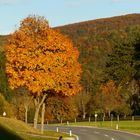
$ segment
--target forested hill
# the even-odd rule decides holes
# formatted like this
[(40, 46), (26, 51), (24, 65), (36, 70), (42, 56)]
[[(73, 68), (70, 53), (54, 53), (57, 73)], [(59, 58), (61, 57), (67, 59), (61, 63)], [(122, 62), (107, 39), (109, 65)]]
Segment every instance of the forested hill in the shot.
[[(136, 25), (138, 24), (139, 26), (140, 22), (140, 14), (127, 14), (129, 15), (118, 16), (109, 18), (105, 18), (93, 20), (77, 23), (66, 25), (58, 27), (55, 28), (58, 28), (64, 32), (68, 32), (68, 31), (72, 33), (75, 33), (79, 31), (79, 33), (82, 32), (82, 33), (86, 33), (90, 31), (90, 32), (94, 32), (98, 33), (106, 30), (121, 29), (120, 28), (132, 25)], [(80, 30), (84, 30), (83, 32)]]
[[(67, 35), (72, 39), (76, 46), (80, 48), (84, 46), (86, 46), (86, 49), (90, 47), (87, 46), (96, 46), (98, 45), (104, 47), (106, 46), (101, 44), (104, 39), (109, 40), (109, 42), (116, 39), (115, 37), (121, 36), (119, 37), (122, 38), (126, 36), (127, 32), (133, 28), (137, 27), (135, 26), (140, 26), (140, 14), (130, 14), (128, 15), (120, 16), (109, 18), (100, 19), (88, 21), (73, 24), (57, 27), (55, 28), (59, 30), (62, 32), (62, 33)], [(109, 48), (110, 50), (110, 46), (108, 46)], [(84, 43), (85, 45), (82, 44)]]
[(134, 36), (136, 32), (140, 32), (140, 14), (128, 14), (130, 15), (119, 16), (110, 18), (100, 19), (82, 22), (58, 27), (55, 28), (61, 31), (61, 32), (71, 38), (74, 43), (75, 46), (79, 48), (80, 54), (80, 59), (79, 59), (82, 65), (83, 69), (83, 75), (82, 82), (84, 85), (87, 92), (88, 89), (88, 91), (93, 93), (96, 89), (100, 83), (104, 76), (103, 70), (104, 70), (106, 63), (106, 58), (108, 54), (109, 53), (110, 53), (114, 45), (118, 42), (126, 39), (131, 37), (129, 36)]
[[(82, 82), (84, 85), (86, 90), (91, 91), (89, 92), (94, 92), (96, 88), (99, 84), (101, 80), (104, 76), (103, 69), (105, 68), (106, 62), (106, 58), (107, 56), (111, 51), (117, 41), (126, 39), (130, 36), (133, 36), (135, 32), (140, 32), (140, 14), (130, 14), (128, 15), (120, 16), (116, 17), (100, 19), (88, 21), (63, 26), (54, 28), (58, 30), (59, 30), (64, 34), (71, 38), (71, 39), (76, 47), (78, 47), (78, 48), (80, 52), (80, 56), (79, 60), (82, 65), (83, 69), (83, 73)], [(9, 36), (0, 36), (0, 50), (3, 50), (2, 47), (8, 37)]]
[(6, 42), (8, 37), (10, 36), (8, 35), (0, 35), (0, 51), (3, 51), (3, 46)]

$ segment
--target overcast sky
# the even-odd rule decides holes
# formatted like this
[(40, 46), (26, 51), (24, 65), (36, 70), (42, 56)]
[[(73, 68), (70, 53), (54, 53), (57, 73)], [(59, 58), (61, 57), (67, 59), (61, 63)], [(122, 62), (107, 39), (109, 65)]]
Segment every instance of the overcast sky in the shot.
[(88, 20), (92, 20), (100, 18), (110, 17), (115, 16), (128, 14), (133, 13), (140, 13), (140, 0), (0, 0), (0, 34), (8, 34), (12, 32), (19, 27), (20, 21), (30, 15), (35, 15), (44, 16), (49, 22), (50, 26), (55, 27), (53, 26), (58, 26), (72, 23), (84, 21)]

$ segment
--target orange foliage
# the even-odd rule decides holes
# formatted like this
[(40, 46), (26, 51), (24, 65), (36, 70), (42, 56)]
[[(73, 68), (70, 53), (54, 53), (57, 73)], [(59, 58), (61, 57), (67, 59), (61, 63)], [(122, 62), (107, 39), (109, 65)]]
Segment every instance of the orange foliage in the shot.
[(63, 120), (67, 120), (76, 118), (78, 114), (78, 112), (72, 101), (71, 101), (68, 96), (67, 98), (56, 96), (51, 96), (53, 97), (49, 97), (46, 101), (46, 106), (47, 106), (45, 114), (45, 119), (49, 121), (58, 120), (58, 121)]
[(111, 80), (109, 80), (105, 85), (101, 85), (100, 90), (96, 95), (96, 101), (98, 105), (98, 106), (102, 106), (102, 108), (106, 111), (112, 111), (116, 109), (121, 105), (123, 100), (122, 100), (119, 90), (116, 86), (114, 82)]
[(66, 37), (62, 35), (57, 31), (49, 27), (48, 22), (42, 17), (29, 16), (21, 22), (20, 28), (12, 34), (6, 47), (6, 59), (7, 57), (6, 69), (9, 79), (9, 83), (12, 89), (22, 86), (27, 87), (31, 92), (31, 93), (35, 95), (39, 95), (45, 92), (52, 90), (57, 93), (60, 93), (67, 96), (73, 95), (77, 93), (80, 89), (80, 84), (79, 84), (81, 73), (81, 67), (78, 61), (79, 53), (77, 49), (73, 45), (71, 41)]

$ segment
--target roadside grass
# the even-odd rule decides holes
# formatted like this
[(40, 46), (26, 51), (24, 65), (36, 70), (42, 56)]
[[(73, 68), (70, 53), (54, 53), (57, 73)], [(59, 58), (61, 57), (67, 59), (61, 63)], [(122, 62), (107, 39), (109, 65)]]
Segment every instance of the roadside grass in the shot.
[(48, 136), (59, 137), (61, 136), (65, 138), (65, 137), (69, 137), (69, 134), (59, 132), (49, 131), (44, 131), (44, 134)]
[[(132, 121), (131, 120), (127, 121), (128, 120), (124, 121), (103, 121), (105, 122), (101, 121), (93, 122), (94, 121), (88, 122), (83, 122), (69, 123), (69, 125), (74, 126), (91, 126), (101, 128), (105, 128), (112, 129), (116, 130), (117, 128), (117, 124), (118, 126), (118, 130), (121, 130), (134, 133), (140, 134), (140, 120), (136, 120)], [(66, 123), (62, 125), (67, 125)]]
[(65, 137), (69, 137), (69, 135), (64, 133), (48, 131), (44, 131), (44, 134), (40, 134), (42, 133), (38, 130), (31, 127), (27, 125), (23, 122), (18, 120), (4, 117), (0, 117), (0, 138), (5, 139), (23, 140), (54, 140), (58, 139), (59, 136), (63, 136), (65, 139)]

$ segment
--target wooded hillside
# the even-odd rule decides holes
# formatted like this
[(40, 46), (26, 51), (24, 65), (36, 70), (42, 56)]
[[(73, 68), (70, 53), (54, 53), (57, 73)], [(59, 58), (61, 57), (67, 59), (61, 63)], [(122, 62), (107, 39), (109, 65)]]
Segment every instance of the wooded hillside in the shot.
[[(140, 65), (140, 56), (139, 52), (140, 52), (139, 46), (140, 38), (140, 14), (132, 14), (128, 15), (109, 18), (87, 21), (54, 28), (70, 38), (78, 49), (80, 53), (79, 60), (82, 66), (82, 70), (83, 72), (82, 76), (81, 83), (83, 87), (82, 95), (83, 96), (78, 97), (79, 100), (85, 100), (84, 106), (86, 107), (82, 111), (83, 107), (79, 112), (84, 115), (85, 111), (89, 116), (92, 110), (94, 113), (99, 108), (100, 102), (98, 103), (96, 102), (101, 92), (104, 93), (109, 90), (110, 84), (112, 85), (112, 90), (115, 94), (118, 93), (117, 102), (119, 99), (121, 106), (124, 109), (123, 114), (125, 111), (129, 114), (131, 114), (130, 108), (132, 110), (132, 114), (140, 114), (140, 100), (139, 96), (140, 86), (140, 74), (139, 72), (140, 68), (139, 63)], [(0, 50), (3, 51), (4, 49), (3, 47), (7, 40), (9, 36), (4, 36), (0, 35)], [(122, 108), (117, 106), (108, 111), (114, 111), (119, 112)], [(98, 95), (94, 97), (96, 98), (84, 97), (88, 95)], [(1, 90), (4, 87), (0, 86), (0, 90), (3, 94), (3, 92), (7, 90)], [(124, 59), (128, 66), (124, 66)], [(117, 72), (115, 70), (117, 65), (119, 67)], [(5, 68), (1, 66), (1, 72)], [(115, 53), (120, 53), (120, 54), (115, 56)], [(122, 55), (119, 61), (119, 55)], [(0, 80), (1, 81), (5, 79), (6, 82), (6, 78), (1, 79)], [(112, 71), (117, 73), (111, 74)], [(113, 63), (112, 59), (116, 60)], [(1, 86), (3, 82), (0, 81)], [(111, 97), (109, 94), (107, 98)], [(110, 98), (111, 101), (115, 100)], [(121, 97), (124, 101), (120, 100)], [(115, 78), (110, 76), (116, 76)], [(85, 96), (83, 93), (87, 93)], [(106, 105), (108, 103), (102, 103)], [(83, 102), (81, 101), (75, 101), (78, 102)], [(117, 62), (119, 64), (114, 64)], [(112, 79), (113, 81), (108, 81)], [(119, 91), (121, 86), (121, 91)], [(114, 103), (113, 101), (111, 107)], [(102, 106), (101, 113), (103, 109)], [(121, 93), (124, 95), (118, 94)], [(95, 110), (92, 109), (95, 107)], [(115, 81), (116, 79), (119, 81)], [(123, 78), (123, 82), (121, 81)], [(128, 71), (128, 73), (125, 72)]]
[(140, 32), (140, 14), (132, 14), (128, 15), (109, 18), (93, 20), (84, 22), (67, 25), (55, 28), (60, 30), (63, 34), (65, 34), (71, 38), (75, 45), (79, 49), (80, 53), (80, 60), (79, 60), (83, 67), (83, 79), (82, 77), (83, 84), (88, 91), (93, 92), (97, 89), (96, 88), (101, 81), (104, 76), (103, 74), (103, 70), (105, 66), (106, 62), (106, 56), (111, 52), (114, 45), (118, 42), (125, 39), (130, 37), (133, 33), (134, 32)]
[[(55, 28), (60, 31), (64, 34), (71, 38), (76, 47), (78, 47), (78, 48), (80, 52), (80, 58), (79, 60), (82, 65), (83, 69), (83, 75), (82, 82), (88, 92), (89, 90), (94, 91), (101, 80), (103, 76), (102, 73), (105, 66), (105, 64), (106, 56), (111, 52), (112, 48), (115, 44), (117, 42), (124, 39), (131, 35), (131, 32), (139, 32), (140, 30), (140, 14), (131, 14), (127, 15), (121, 16), (116, 17), (100, 19), (88, 21), (57, 27)], [(2, 36), (1, 34), (0, 39), (0, 50), (3, 50), (3, 45), (8, 37), (8, 35), (6, 36)]]

